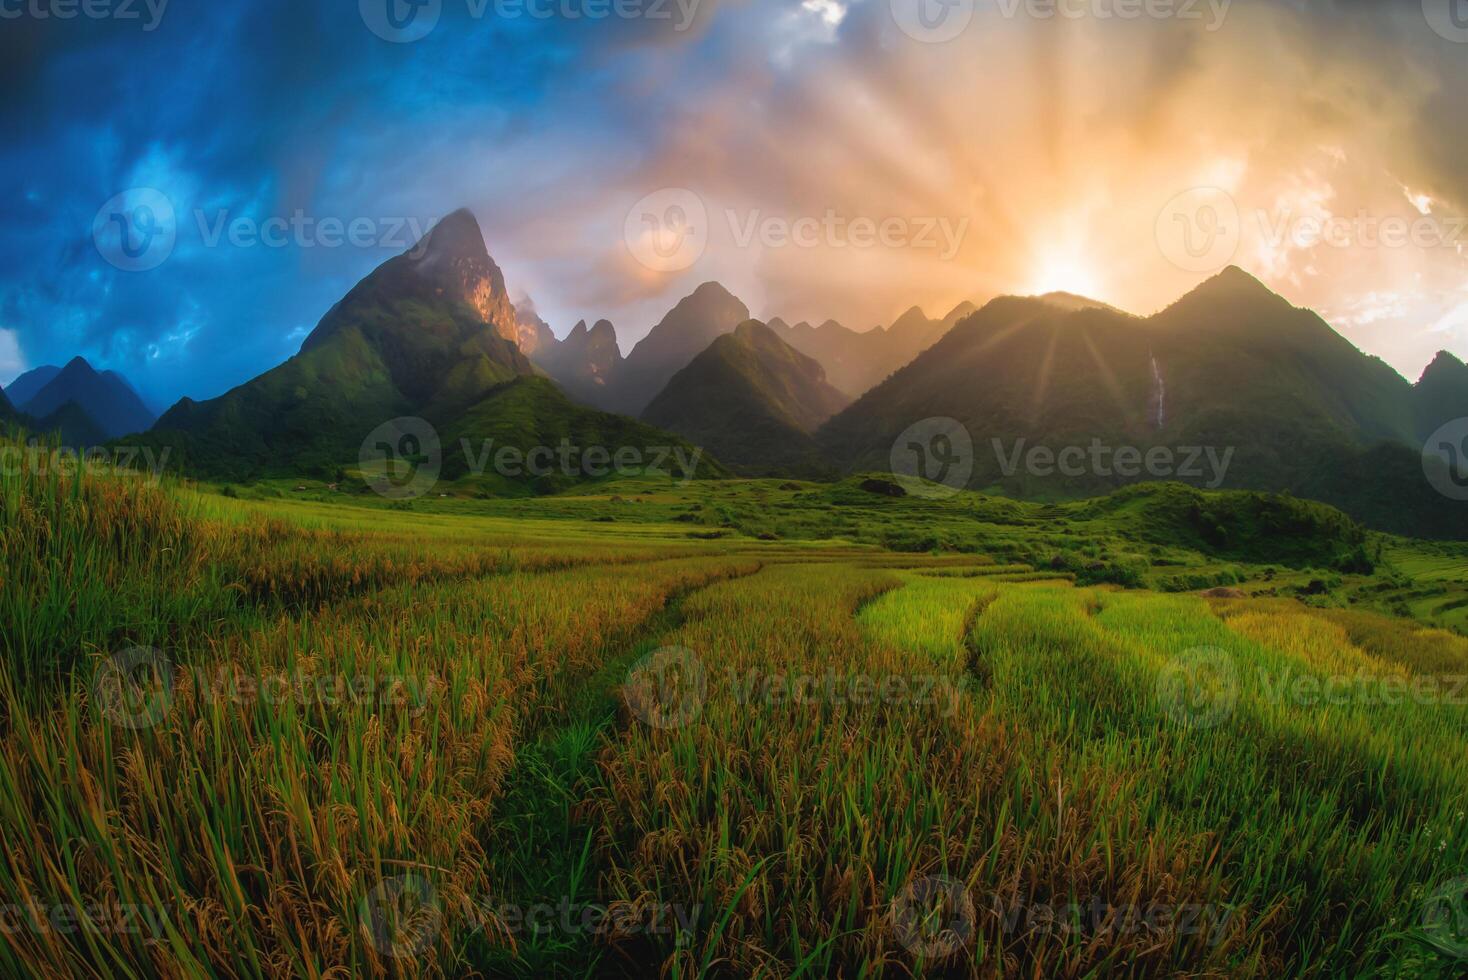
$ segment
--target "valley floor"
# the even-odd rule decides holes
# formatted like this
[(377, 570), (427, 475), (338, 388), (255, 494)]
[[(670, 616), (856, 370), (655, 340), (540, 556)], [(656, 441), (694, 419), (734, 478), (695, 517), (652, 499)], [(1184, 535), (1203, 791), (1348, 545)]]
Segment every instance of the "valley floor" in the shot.
[(983, 518), (911, 509), (889, 524), (856, 497), (839, 513), (820, 488), (741, 482), (501, 503), (447, 500), (394, 510), (307, 497), (248, 499), (126, 480), (5, 475), (3, 489), (5, 669), (0, 672), (0, 973), (17, 976), (637, 975), (696, 976), (1462, 976), (1468, 960), (1468, 639), (1437, 618), (1464, 576), (1459, 554), (1389, 539), (1371, 575), (1218, 557), (1133, 536), (1114, 514), (1103, 529), (1078, 509), (1032, 521), (999, 503)]

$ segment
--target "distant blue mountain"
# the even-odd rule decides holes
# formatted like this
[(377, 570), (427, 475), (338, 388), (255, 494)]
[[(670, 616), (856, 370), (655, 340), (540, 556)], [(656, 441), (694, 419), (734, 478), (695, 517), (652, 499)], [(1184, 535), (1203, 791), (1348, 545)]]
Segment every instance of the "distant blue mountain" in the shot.
[(76, 357), (62, 368), (41, 367), (21, 376), (6, 390), (14, 407), (40, 421), (42, 428), (56, 428), (46, 424), (49, 419), (66, 420), (63, 431), (110, 439), (151, 429), (157, 417), (127, 380), (114, 371), (98, 372), (82, 357)]
[(63, 370), (59, 366), (48, 365), (38, 367), (19, 376), (4, 390), (13, 406), (21, 407), (33, 398)]

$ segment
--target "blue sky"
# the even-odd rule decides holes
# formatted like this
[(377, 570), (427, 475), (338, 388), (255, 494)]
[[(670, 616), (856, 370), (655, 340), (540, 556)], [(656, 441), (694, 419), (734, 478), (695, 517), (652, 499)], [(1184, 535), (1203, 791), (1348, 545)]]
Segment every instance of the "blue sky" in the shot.
[[(156, 402), (214, 394), (295, 353), (304, 332), (361, 276), (411, 242), (415, 232), (462, 204), (474, 206), (492, 242), (501, 200), (524, 212), (523, 193), (549, 193), (558, 164), (542, 157), (567, 133), (602, 152), (609, 167), (625, 156), (635, 167), (637, 112), (598, 96), (599, 82), (630, 49), (657, 45), (656, 32), (601, 32), (525, 18), (472, 20), (450, 6), (433, 34), (414, 44), (388, 43), (367, 30), (354, 1), (304, 4), (273, 0), (200, 4), (169, 3), (154, 30), (143, 20), (0, 20), (6, 92), (0, 168), (11, 191), (0, 200), (0, 331), (0, 381), (24, 367), (82, 355), (129, 374)], [(93, 222), (105, 201), (134, 188), (156, 188), (173, 207), (177, 241), (163, 264), (143, 271), (110, 265), (93, 240)], [(249, 234), (250, 222), (299, 216), (304, 230), (266, 243)], [(366, 222), (362, 234), (343, 243), (313, 230), (332, 220)]]
[[(181, 396), (211, 397), (287, 358), (335, 300), (437, 218), (462, 205), (473, 208), (517, 302), (528, 297), (561, 336), (579, 319), (612, 318), (625, 350), (700, 280), (721, 279), (761, 316), (840, 321), (864, 330), (918, 303), (937, 316), (961, 300), (1065, 286), (1147, 314), (1206, 276), (1169, 258), (1158, 217), (1193, 186), (1223, 187), (1248, 229), (1229, 257), (1294, 301), (1317, 309), (1355, 343), (1413, 377), (1440, 346), (1468, 356), (1468, 282), (1462, 241), (1388, 248), (1363, 240), (1359, 222), (1342, 246), (1299, 235), (1298, 221), (1354, 215), (1435, 223), (1451, 231), (1468, 195), (1461, 93), (1468, 82), (1468, 47), (1427, 22), (1421, 5), (1234, 0), (1215, 23), (1178, 17), (1123, 22), (1105, 15), (1112, 0), (1074, 0), (1082, 17), (1049, 18), (1029, 0), (967, 0), (974, 20), (961, 35), (934, 44), (903, 29), (900, 0), (622, 0), (648, 16), (568, 19), (598, 0), (561, 0), (557, 17), (530, 17), (508, 0), (476, 17), (476, 0), (441, 0), (432, 31), (398, 44), (381, 36), (383, 0), (185, 2), (128, 4), (136, 19), (39, 16), (59, 0), (0, 0), (0, 79), (5, 83), (0, 175), (0, 379), (78, 354), (128, 375), (160, 409)], [(631, 257), (624, 227), (638, 200), (689, 188), (707, 208), (707, 245), (689, 267), (651, 270)], [(838, 238), (794, 246), (767, 229), (833, 217), (963, 229), (952, 250), (902, 241), (869, 247)], [(161, 263), (135, 269), (108, 236), (108, 209), (159, 203), (138, 189), (153, 189), (172, 212), (172, 245)], [(272, 218), (288, 226), (280, 241), (262, 241), (252, 230)]]

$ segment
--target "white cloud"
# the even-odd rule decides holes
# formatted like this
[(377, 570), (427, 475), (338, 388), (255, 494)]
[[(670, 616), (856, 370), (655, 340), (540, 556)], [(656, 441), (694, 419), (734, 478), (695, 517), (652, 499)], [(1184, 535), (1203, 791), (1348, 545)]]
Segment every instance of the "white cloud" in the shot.
[(0, 329), (0, 385), (8, 385), (20, 374), (26, 370), (26, 363), (20, 348), (17, 331), (12, 330)]
[(831, 28), (839, 26), (845, 18), (848, 8), (838, 0), (805, 0), (802, 4), (803, 9), (819, 16), (822, 21)]

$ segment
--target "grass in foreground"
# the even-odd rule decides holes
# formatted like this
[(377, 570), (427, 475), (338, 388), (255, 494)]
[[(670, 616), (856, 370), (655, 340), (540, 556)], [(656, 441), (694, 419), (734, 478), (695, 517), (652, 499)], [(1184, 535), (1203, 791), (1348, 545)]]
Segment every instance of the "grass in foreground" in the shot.
[[(1455, 583), (1446, 557), (1402, 541), (1385, 547), (1389, 572), (1346, 573), (1332, 603), (1298, 601), (1279, 586), (1329, 570), (1220, 559), (1068, 513), (1049, 522), (998, 503), (979, 522), (953, 507), (849, 499), (840, 527), (819, 516), (842, 491), (753, 483), (702, 486), (682, 497), (520, 501), (506, 509), (455, 501), (414, 513), (291, 500), (248, 501), (109, 477), (3, 476), (3, 655), (0, 692), (0, 893), (12, 912), (0, 934), (0, 971), (8, 975), (181, 976), (567, 974), (831, 976), (1459, 975), (1468, 943), (1460, 922), (1431, 918), (1433, 894), (1468, 873), (1468, 709), (1454, 679), (1468, 674), (1468, 639), (1374, 611), (1377, 593)], [(1089, 561), (1116, 568), (1134, 560), (1144, 581), (1228, 570), (1246, 596), (1214, 599), (1085, 583)], [(930, 533), (966, 536), (946, 553), (892, 552), (882, 540), (925, 523)]]

